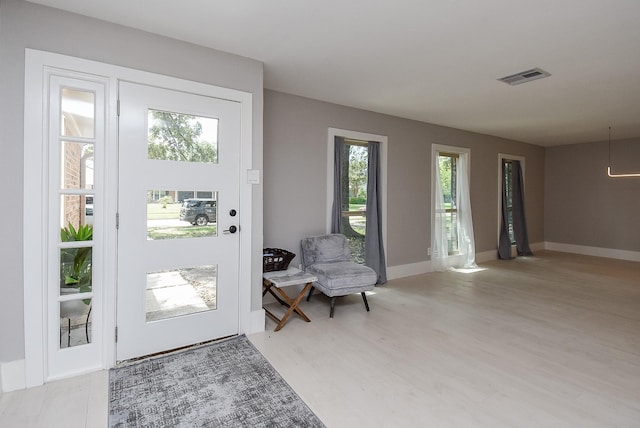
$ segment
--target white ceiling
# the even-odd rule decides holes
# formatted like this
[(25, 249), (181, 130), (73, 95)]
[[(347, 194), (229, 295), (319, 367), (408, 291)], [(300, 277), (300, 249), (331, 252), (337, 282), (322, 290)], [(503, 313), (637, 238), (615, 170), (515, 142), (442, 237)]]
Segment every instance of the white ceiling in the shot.
[[(266, 88), (325, 101), (545, 146), (606, 140), (611, 125), (614, 139), (640, 137), (640, 0), (316, 0), (32, 0), (38, 3), (86, 15), (259, 60), (264, 63), (264, 84)], [(495, 79), (536, 67), (552, 73), (551, 77), (512, 87)]]

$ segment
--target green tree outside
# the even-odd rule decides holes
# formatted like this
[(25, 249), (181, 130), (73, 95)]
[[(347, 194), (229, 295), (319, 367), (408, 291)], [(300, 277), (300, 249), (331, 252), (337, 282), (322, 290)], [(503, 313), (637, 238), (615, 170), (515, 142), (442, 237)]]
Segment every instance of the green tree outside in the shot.
[(368, 154), (367, 147), (353, 145), (349, 145), (350, 149), (349, 154), (349, 176), (350, 196), (357, 197), (366, 197), (366, 189), (368, 170)]
[(451, 203), (451, 181), (452, 158), (447, 156), (439, 156), (439, 168), (441, 188), (445, 203)]
[(203, 128), (200, 118), (190, 115), (162, 111), (150, 110), (150, 116), (151, 126), (149, 135), (148, 154), (149, 159), (212, 163), (217, 163), (217, 144), (202, 140)]

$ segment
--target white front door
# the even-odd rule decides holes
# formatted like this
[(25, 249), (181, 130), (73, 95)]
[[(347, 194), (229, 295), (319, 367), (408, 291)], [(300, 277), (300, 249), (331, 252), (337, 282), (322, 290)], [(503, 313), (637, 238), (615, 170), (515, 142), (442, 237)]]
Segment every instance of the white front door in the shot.
[(119, 155), (117, 327), (116, 358), (120, 361), (239, 333), (238, 282), (239, 252), (239, 184), (241, 121), (241, 106), (238, 102), (127, 82), (119, 82)]

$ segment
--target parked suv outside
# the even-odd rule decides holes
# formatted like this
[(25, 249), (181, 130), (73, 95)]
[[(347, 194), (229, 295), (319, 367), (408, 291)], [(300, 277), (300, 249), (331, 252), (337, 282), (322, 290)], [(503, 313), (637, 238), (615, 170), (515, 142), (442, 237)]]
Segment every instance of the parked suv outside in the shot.
[(194, 225), (205, 226), (210, 222), (216, 222), (217, 214), (217, 204), (215, 200), (202, 198), (190, 198), (184, 200), (180, 211), (180, 215), (179, 219), (183, 221), (187, 221)]

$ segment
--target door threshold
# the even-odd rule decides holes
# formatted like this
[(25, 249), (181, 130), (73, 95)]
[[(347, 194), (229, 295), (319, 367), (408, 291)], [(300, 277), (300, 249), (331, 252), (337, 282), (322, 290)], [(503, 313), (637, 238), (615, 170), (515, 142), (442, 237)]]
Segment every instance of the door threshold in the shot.
[(181, 347), (155, 353), (143, 356), (121, 361), (117, 361), (113, 368), (118, 368), (136, 364), (140, 362), (153, 359), (162, 357), (184, 351), (190, 349), (194, 349), (209, 345), (213, 343), (220, 342), (233, 338), (238, 337), (238, 334), (231, 335), (219, 338), (193, 344)]

